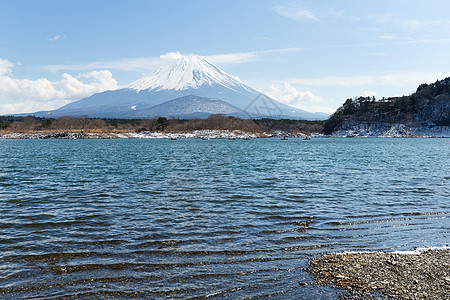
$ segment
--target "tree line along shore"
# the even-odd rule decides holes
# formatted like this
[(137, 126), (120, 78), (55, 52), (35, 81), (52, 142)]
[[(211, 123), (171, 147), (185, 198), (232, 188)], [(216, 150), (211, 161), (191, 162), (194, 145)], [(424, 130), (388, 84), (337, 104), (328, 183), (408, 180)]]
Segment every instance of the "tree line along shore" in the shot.
[(175, 133), (190, 132), (201, 130), (218, 130), (239, 131), (257, 134), (280, 132), (293, 135), (310, 135), (314, 133), (320, 134), (323, 133), (323, 126), (325, 121), (313, 121), (282, 119), (281, 120), (271, 119), (242, 119), (218, 115), (212, 115), (205, 119), (191, 119), (185, 120), (177, 119), (173, 119), (162, 117), (150, 119), (102, 119), (82, 117), (75, 117), (65, 116), (54, 119), (29, 116), (25, 117), (7, 116), (0, 116), (0, 134), (23, 133), (52, 133), (61, 132), (84, 133), (128, 133), (151, 132)]

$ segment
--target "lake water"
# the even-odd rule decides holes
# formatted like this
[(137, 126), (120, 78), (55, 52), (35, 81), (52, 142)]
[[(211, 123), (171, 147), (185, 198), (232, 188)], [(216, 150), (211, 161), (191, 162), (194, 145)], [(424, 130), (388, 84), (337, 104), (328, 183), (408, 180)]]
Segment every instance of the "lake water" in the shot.
[(338, 299), (337, 289), (311, 285), (311, 276), (304, 272), (309, 257), (323, 252), (412, 250), (416, 247), (449, 245), (450, 229), (450, 139), (383, 139), (316, 139), (305, 141), (300, 139), (202, 140), (0, 140), (0, 298), (15, 299), (21, 298), (52, 299), (56, 298), (101, 299), (107, 298), (178, 299), (200, 298), (229, 299), (267, 298), (280, 299)]

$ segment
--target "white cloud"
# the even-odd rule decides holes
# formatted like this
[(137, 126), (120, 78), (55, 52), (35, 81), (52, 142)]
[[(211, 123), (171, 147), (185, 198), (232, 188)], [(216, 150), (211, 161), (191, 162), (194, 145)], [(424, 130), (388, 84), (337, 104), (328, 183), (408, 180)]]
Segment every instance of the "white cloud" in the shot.
[(392, 34), (384, 34), (378, 37), (381, 39), (389, 40), (396, 39), (396, 35)]
[(450, 38), (434, 39), (416, 39), (408, 38), (407, 40), (403, 42), (402, 42), (397, 43), (401, 45), (405, 45), (412, 44), (410, 45), (419, 44), (439, 44), (448, 43), (450, 42)]
[(254, 61), (258, 61), (262, 59), (264, 55), (282, 53), (296, 52), (306, 49), (304, 48), (282, 48), (280, 49), (276, 49), (264, 50), (245, 52), (236, 53), (220, 54), (205, 56), (206, 59), (215, 64), (223, 65), (228, 64), (236, 64), (252, 62)]
[[(4, 99), (44, 101), (59, 99), (74, 99), (86, 96), (98, 92), (117, 88), (117, 81), (112, 77), (112, 73), (106, 69), (102, 71), (94, 71), (84, 74), (79, 74), (76, 78), (66, 73), (62, 74), (62, 79), (58, 81), (52, 82), (45, 78), (41, 78), (36, 80), (24, 79), (17, 79), (7, 76), (0, 76), (0, 99)], [(84, 78), (91, 79), (87, 84), (80, 80)]]
[(439, 20), (427, 21), (415, 19), (416, 20), (412, 19), (408, 20), (398, 20), (392, 23), (395, 25), (409, 31), (425, 30), (432, 29), (437, 27), (448, 26), (448, 22), (440, 21)]
[(410, 32), (431, 30), (435, 31), (437, 27), (438, 28), (444, 28), (444, 27), (448, 28), (450, 25), (450, 21), (446, 20), (441, 20), (435, 19), (433, 20), (413, 19), (402, 18), (397, 15), (391, 14), (384, 14), (382, 15), (373, 15), (369, 18), (375, 19), (378, 24), (385, 26), (393, 27)]
[(313, 11), (305, 9), (297, 4), (293, 3), (292, 4), (284, 6), (280, 5), (278, 5), (273, 8), (275, 12), (281, 15), (282, 16), (295, 20), (299, 21), (303, 20), (310, 21), (319, 21), (319, 19)]
[[(128, 58), (99, 62), (92, 62), (83, 64), (61, 65), (50, 65), (43, 68), (55, 73), (61, 71), (83, 71), (103, 69), (109, 69), (125, 71), (135, 71), (145, 73), (151, 72), (165, 64), (168, 60), (175, 59), (184, 54), (177, 52), (170, 52), (157, 57)], [(251, 62), (261, 60), (264, 55), (282, 53), (296, 52), (306, 49), (304, 48), (283, 48), (281, 49), (277, 49), (254, 51), (235, 53), (230, 53), (210, 55), (204, 56), (206, 59), (215, 64), (221, 65), (232, 64), (238, 64)]]
[(40, 111), (52, 110), (64, 106), (72, 101), (66, 100), (54, 100), (50, 101), (44, 103), (39, 101), (27, 101), (15, 103), (0, 104), (0, 114), (5, 115), (21, 113), (28, 113)]
[(183, 55), (179, 52), (168, 52), (168, 53), (161, 55), (160, 56), (161, 59), (166, 60), (175, 60), (183, 57)]
[(393, 73), (381, 75), (366, 75), (344, 76), (332, 76), (317, 78), (292, 78), (286, 81), (295, 84), (299, 84), (308, 86), (325, 87), (334, 86), (349, 87), (372, 86), (377, 85), (382, 86), (417, 85), (426, 82), (433, 82), (441, 78), (441, 79), (449, 76), (450, 72), (399, 72), (397, 73)]
[(298, 90), (289, 83), (287, 82), (283, 82), (280, 84), (272, 84), (269, 90), (263, 92), (264, 93), (282, 103), (298, 108), (309, 111), (316, 112), (323, 112), (330, 113), (334, 112), (334, 109), (328, 108), (321, 106), (325, 101), (322, 97), (314, 95), (311, 91), (302, 91)]
[(7, 60), (0, 59), (0, 76), (9, 74), (14, 66), (15, 65)]
[(361, 96), (366, 97), (375, 97), (376, 99), (377, 93), (378, 92), (372, 91), (364, 91)]
[(62, 74), (60, 80), (52, 82), (45, 78), (41, 78), (36, 80), (24, 79), (17, 79), (10, 76), (0, 76), (0, 106), (0, 114), (6, 114), (24, 112), (31, 112), (35, 108), (38, 110), (53, 109), (68, 103), (73, 100), (85, 97), (95, 93), (118, 88), (117, 81), (112, 77), (112, 73), (106, 69), (101, 71), (92, 71), (87, 73), (79, 74), (75, 77), (66, 73)]
[(55, 41), (62, 39), (64, 39), (67, 37), (64, 35), (56, 35), (52, 37), (47, 39), (52, 42)]
[(67, 71), (85, 71), (103, 69), (110, 69), (126, 71), (146, 72), (154, 70), (159, 67), (163, 64), (163, 60), (159, 57), (142, 57), (140, 58), (126, 58), (117, 60), (103, 61), (99, 61), (91, 62), (83, 64), (61, 65), (62, 64), (45, 66), (44, 68), (52, 72)]
[(258, 56), (257, 53), (253, 52), (248, 52), (246, 53), (239, 53), (221, 54), (206, 56), (205, 57), (207, 60), (214, 64), (234, 64), (245, 63), (249, 62), (256, 61), (258, 60)]

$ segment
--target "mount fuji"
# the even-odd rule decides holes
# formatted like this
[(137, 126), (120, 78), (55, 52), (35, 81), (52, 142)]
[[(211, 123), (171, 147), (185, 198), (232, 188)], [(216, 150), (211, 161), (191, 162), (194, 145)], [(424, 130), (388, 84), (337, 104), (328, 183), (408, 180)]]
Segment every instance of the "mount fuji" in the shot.
[(313, 113), (283, 104), (269, 97), (246, 85), (237, 78), (226, 73), (208, 61), (204, 57), (192, 55), (178, 55), (172, 64), (165, 65), (150, 75), (141, 78), (121, 89), (97, 93), (54, 110), (37, 112), (31, 115), (43, 117), (78, 116), (86, 116), (96, 118), (147, 118), (161, 116), (169, 117), (188, 118), (195, 116), (206, 117), (211, 114), (220, 114), (245, 118), (284, 118), (314, 120), (323, 120), (329, 116), (323, 113)]

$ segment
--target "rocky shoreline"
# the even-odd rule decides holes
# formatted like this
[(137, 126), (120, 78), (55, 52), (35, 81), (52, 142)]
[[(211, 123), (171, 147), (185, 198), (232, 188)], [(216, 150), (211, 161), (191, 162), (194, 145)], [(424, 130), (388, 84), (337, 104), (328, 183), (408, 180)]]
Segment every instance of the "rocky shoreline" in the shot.
[(314, 283), (320, 285), (330, 285), (344, 290), (343, 299), (379, 299), (383, 298), (394, 299), (450, 299), (450, 248), (441, 248), (443, 249), (425, 250), (408, 253), (392, 253), (376, 252), (360, 253), (330, 254), (314, 257), (310, 259), (307, 271), (314, 276)]
[(247, 132), (239, 130), (197, 130), (190, 132), (149, 132), (151, 131), (118, 133), (116, 132), (72, 132), (68, 131), (54, 132), (10, 133), (0, 133), (0, 139), (184, 139), (188, 138), (211, 139), (239, 139), (260, 138), (277, 137), (304, 138), (308, 135), (301, 133), (285, 133), (281, 132), (267, 133), (261, 133)]
[(174, 133), (160, 132), (150, 132), (146, 131), (142, 132), (124, 132), (120, 133), (114, 132), (72, 132), (68, 131), (56, 132), (44, 132), (22, 133), (0, 133), (0, 139), (172, 139), (195, 138), (253, 138), (264, 137), (260, 134), (246, 132), (235, 130), (236, 131), (220, 130), (198, 130), (200, 131)]
[(328, 136), (318, 133), (304, 134), (306, 133), (288, 133), (280, 131), (270, 132), (272, 133), (262, 132), (255, 133), (236, 130), (232, 131), (228, 130), (197, 130), (190, 132), (151, 132), (147, 131), (143, 132), (78, 132), (67, 131), (47, 132), (14, 132), (0, 133), (0, 139), (197, 139), (237, 139), (270, 138), (280, 137), (287, 138), (299, 138), (308, 139), (312, 137), (318, 138), (331, 137), (343, 138), (348, 137), (376, 138), (381, 137), (398, 138), (396, 137), (407, 138), (420, 138), (447, 137), (445, 136), (421, 135), (369, 135), (335, 134)]

